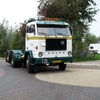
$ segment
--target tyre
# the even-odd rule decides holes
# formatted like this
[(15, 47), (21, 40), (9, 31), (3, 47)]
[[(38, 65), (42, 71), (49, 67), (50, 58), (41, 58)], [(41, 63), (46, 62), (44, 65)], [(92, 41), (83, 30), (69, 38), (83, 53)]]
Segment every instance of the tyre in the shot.
[(32, 58), (31, 60), (30, 55), (28, 55), (27, 58), (26, 62), (28, 69), (29, 74), (30, 73), (33, 73), (34, 69), (31, 64), (32, 62)]
[(6, 56), (5, 61), (9, 63), (10, 61), (9, 57), (10, 51), (11, 50), (7, 50), (6, 52)]
[(22, 66), (22, 62), (18, 62), (18, 67), (21, 68)]
[(25, 57), (23, 61), (23, 66), (21, 67), (26, 68), (27, 68), (27, 64), (26, 61), (27, 63), (27, 58)]
[(5, 60), (7, 63), (9, 59), (8, 56), (8, 52), (6, 52), (6, 56)]
[(18, 67), (17, 64), (18, 63), (14, 61), (14, 57), (12, 52), (11, 57), (11, 66), (14, 68)]
[(66, 64), (62, 63), (60, 64), (59, 65), (59, 70), (64, 71), (66, 68)]

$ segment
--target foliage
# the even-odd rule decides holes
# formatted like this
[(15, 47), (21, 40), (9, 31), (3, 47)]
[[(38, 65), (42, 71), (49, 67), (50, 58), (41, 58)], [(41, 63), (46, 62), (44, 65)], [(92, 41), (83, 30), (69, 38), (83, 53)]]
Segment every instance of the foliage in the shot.
[[(38, 14), (42, 16), (49, 17), (62, 18), (66, 19), (64, 20), (69, 23), (73, 28), (73, 51), (74, 57), (78, 58), (81, 54), (81, 53), (85, 51), (87, 52), (88, 46), (91, 43), (94, 42), (95, 39), (91, 39), (94, 38), (98, 39), (94, 36), (93, 35), (91, 38), (91, 36), (88, 31), (89, 31), (89, 26), (91, 22), (95, 21), (94, 17), (97, 13), (98, 11), (99, 10), (95, 9), (96, 3), (92, 0), (39, 0), (38, 2), (40, 3), (38, 7)], [(86, 38), (86, 44), (81, 41), (83, 40), (82, 39), (86, 34), (88, 38)], [(90, 37), (88, 37), (89, 35)], [(86, 46), (84, 45), (88, 45)], [(87, 47), (87, 49), (85, 48)]]
[(1, 24), (0, 22), (0, 57), (4, 57), (5, 55), (6, 50), (7, 50), (22, 49), (23, 49), (23, 48), (25, 44), (25, 34), (26, 24), (21, 24), (19, 29), (18, 30), (15, 26), (15, 28), (9, 27), (8, 21), (5, 20), (5, 18)]
[(74, 58), (76, 58), (80, 57), (80, 56), (83, 51), (84, 43), (83, 43), (81, 38), (79, 37), (83, 37), (81, 35), (83, 34), (73, 34), (73, 40), (76, 40), (74, 41), (73, 42), (73, 54)]
[(24, 47), (25, 45), (25, 39), (26, 27), (26, 21), (23, 22), (25, 23), (21, 23), (20, 26), (19, 31), (18, 31), (21, 38), (21, 46)]
[(14, 50), (22, 49), (22, 43), (20, 35), (17, 31), (17, 29), (12, 35), (11, 33), (10, 43), (9, 47), (10, 45), (10, 49), (16, 49)]
[(6, 41), (5, 41), (7, 36), (8, 28), (8, 23), (4, 18), (2, 23), (0, 23), (0, 56), (3, 57), (4, 55), (4, 53), (6, 49), (6, 44), (5, 46)]
[(87, 34), (86, 34), (84, 38), (85, 40), (85, 45), (86, 43), (89, 47), (89, 44), (93, 43), (97, 43), (100, 39), (93, 34), (89, 33)]
[(66, 22), (67, 21), (73, 28), (74, 29), (74, 33), (85, 33), (87, 32), (89, 23), (93, 21), (94, 20), (93, 18), (97, 12), (96, 8), (95, 10), (96, 3), (92, 0), (62, 0), (64, 1), (60, 0), (39, 0), (40, 3), (38, 7), (39, 11), (38, 14), (46, 17), (64, 18)]

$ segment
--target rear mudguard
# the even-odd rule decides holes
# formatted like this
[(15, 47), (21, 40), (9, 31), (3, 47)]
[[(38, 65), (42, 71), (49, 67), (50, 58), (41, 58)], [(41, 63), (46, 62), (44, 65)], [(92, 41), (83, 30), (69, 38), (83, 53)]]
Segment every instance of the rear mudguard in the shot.
[(15, 61), (19, 62), (23, 60), (22, 55), (23, 57), (23, 53), (22, 50), (7, 50), (6, 55), (6, 62), (11, 63), (11, 57), (13, 52), (13, 56), (14, 60)]

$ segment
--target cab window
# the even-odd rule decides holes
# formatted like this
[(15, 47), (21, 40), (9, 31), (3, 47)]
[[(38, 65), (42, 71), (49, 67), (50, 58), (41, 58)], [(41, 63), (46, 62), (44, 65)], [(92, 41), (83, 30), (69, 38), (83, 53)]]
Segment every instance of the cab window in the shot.
[(26, 32), (29, 33), (33, 33), (35, 36), (35, 25), (29, 25), (31, 26), (27, 26)]

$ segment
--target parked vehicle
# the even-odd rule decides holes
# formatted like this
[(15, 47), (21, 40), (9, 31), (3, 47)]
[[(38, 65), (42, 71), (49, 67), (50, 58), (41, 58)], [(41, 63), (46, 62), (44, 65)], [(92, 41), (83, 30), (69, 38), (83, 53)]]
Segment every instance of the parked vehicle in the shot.
[(89, 51), (96, 54), (100, 54), (100, 43), (93, 43), (95, 44), (90, 44), (89, 47)]

